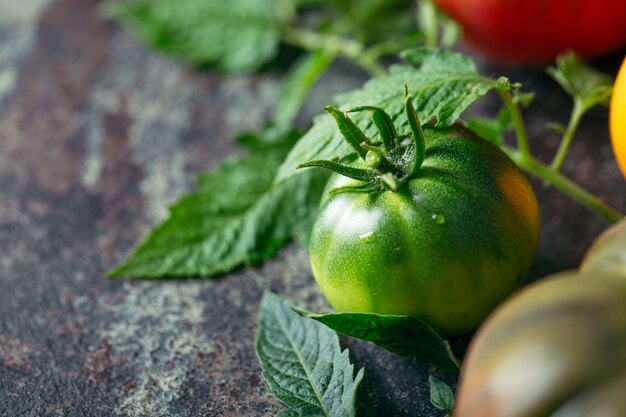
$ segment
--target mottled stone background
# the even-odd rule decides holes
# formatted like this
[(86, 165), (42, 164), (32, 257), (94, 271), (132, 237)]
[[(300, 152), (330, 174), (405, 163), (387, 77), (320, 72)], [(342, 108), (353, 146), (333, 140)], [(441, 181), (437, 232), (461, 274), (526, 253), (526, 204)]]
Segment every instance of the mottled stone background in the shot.
[[(199, 71), (150, 50), (116, 25), (99, 17), (96, 0), (0, 0), (0, 416), (273, 416), (282, 407), (268, 395), (253, 350), (258, 305), (264, 289), (271, 288), (301, 306), (319, 311), (324, 305), (309, 271), (306, 251), (294, 245), (260, 268), (241, 270), (221, 279), (156, 282), (105, 279), (103, 274), (123, 258), (153, 224), (163, 217), (169, 204), (191, 186), (194, 173), (212, 168), (222, 157), (238, 152), (230, 139), (237, 131), (259, 128), (268, 119), (282, 73), (229, 77)], [(343, 339), (358, 367), (366, 367), (366, 376), (358, 395), (359, 416), (436, 416), (428, 402), (427, 369), (361, 342)], [(607, 224), (554, 191), (534, 181), (541, 203), (544, 226), (542, 246), (533, 271), (533, 278), (576, 265), (588, 244)], [(621, 211), (626, 212), (626, 186), (616, 169), (608, 141), (606, 109), (595, 110), (585, 119), (564, 171)], [(539, 92), (535, 106), (527, 112), (533, 149), (546, 158), (554, 154), (559, 138), (543, 128), (548, 120), (566, 122), (571, 102), (540, 70), (514, 70), (480, 64), (488, 75), (504, 73)], [(305, 124), (333, 94), (360, 84), (364, 77), (341, 63), (321, 82), (300, 120)], [(615, 72), (623, 52), (596, 63), (608, 72)], [(487, 99), (472, 111), (493, 114), (497, 99)]]

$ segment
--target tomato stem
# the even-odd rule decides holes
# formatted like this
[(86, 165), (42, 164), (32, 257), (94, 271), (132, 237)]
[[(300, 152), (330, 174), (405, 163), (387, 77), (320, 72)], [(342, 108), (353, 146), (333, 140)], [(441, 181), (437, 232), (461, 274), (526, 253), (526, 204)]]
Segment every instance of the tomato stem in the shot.
[(518, 149), (503, 145), (502, 148), (516, 164), (526, 171), (547, 183), (610, 222), (615, 223), (623, 219), (624, 215), (618, 212), (604, 203), (596, 197), (557, 171), (539, 161), (531, 155), (525, 155)]
[(426, 47), (437, 47), (439, 43), (439, 38), (440, 22), (438, 10), (432, 1), (428, 0), (426, 1), (418, 1), (417, 19), (420, 28), (424, 35)]
[(575, 102), (573, 113), (568, 126), (564, 133), (561, 145), (553, 162), (549, 167), (536, 159), (530, 152), (525, 126), (520, 109), (513, 99), (507, 88), (496, 88), (510, 114), (517, 140), (517, 149), (502, 144), (501, 149), (507, 153), (515, 163), (530, 174), (542, 180), (610, 222), (614, 223), (622, 220), (624, 216), (578, 185), (560, 173), (559, 170), (567, 153), (572, 139), (584, 112), (582, 105)]
[[(405, 173), (412, 173), (415, 169), (415, 163), (405, 169), (403, 165), (396, 160), (396, 154), (400, 153), (396, 130), (389, 115), (379, 108), (371, 106), (361, 106), (343, 112), (331, 106), (326, 106), (325, 110), (333, 117), (340, 132), (349, 145), (356, 151), (357, 155), (373, 169), (382, 175), (387, 173), (391, 175)], [(347, 115), (349, 112), (370, 111), (373, 117), (374, 123), (383, 139), (384, 153), (369, 140), (365, 134)], [(416, 142), (422, 141), (421, 148), (416, 146), (417, 169), (424, 159), (423, 132), (421, 138), (416, 138)], [(337, 171), (337, 167), (327, 167)], [(395, 185), (389, 188), (395, 191)], [(315, 161), (320, 167), (319, 163), (324, 161)], [(359, 179), (349, 175), (345, 175), (352, 178)], [(393, 161), (388, 158), (389, 155)]]
[(371, 143), (365, 135), (345, 113), (331, 106), (326, 106), (324, 110), (333, 117), (341, 134), (361, 159), (365, 160), (367, 151), (361, 144), (371, 145)]
[(411, 178), (416, 175), (424, 160), (425, 156), (425, 137), (422, 129), (421, 124), (414, 106), (413, 105), (412, 98), (408, 91), (408, 86), (404, 83), (405, 106), (405, 110), (408, 122), (413, 135), (414, 147), (414, 153), (412, 165), (408, 174), (408, 178)]
[(369, 182), (375, 179), (375, 175), (373, 171), (369, 169), (364, 169), (347, 166), (333, 161), (323, 160), (314, 160), (301, 164), (296, 167), (297, 169), (313, 167), (320, 167), (328, 169), (332, 171), (356, 180), (365, 182)]
[(373, 122), (380, 134), (385, 152), (392, 152), (398, 145), (397, 143), (398, 135), (392, 120), (390, 116), (381, 108), (373, 106), (359, 106), (348, 110), (344, 113), (348, 113), (364, 111), (369, 111)]
[(497, 90), (511, 118), (516, 137), (518, 148), (523, 157), (532, 158), (529, 147), (526, 130), (519, 106), (515, 102), (508, 89), (503, 87), (498, 87)]
[(386, 68), (378, 62), (378, 54), (373, 52), (371, 53), (366, 49), (365, 45), (351, 38), (332, 34), (327, 34), (301, 28), (291, 27), (287, 26), (282, 28), (281, 38), (284, 43), (300, 48), (311, 51), (322, 50), (331, 55), (340, 55), (345, 57), (356, 63), (373, 77), (383, 76), (387, 74)]
[(560, 171), (570, 147), (573, 138), (576, 131), (585, 112), (583, 104), (581, 100), (575, 98), (574, 105), (568, 125), (563, 134), (559, 148), (550, 167), (554, 171)]

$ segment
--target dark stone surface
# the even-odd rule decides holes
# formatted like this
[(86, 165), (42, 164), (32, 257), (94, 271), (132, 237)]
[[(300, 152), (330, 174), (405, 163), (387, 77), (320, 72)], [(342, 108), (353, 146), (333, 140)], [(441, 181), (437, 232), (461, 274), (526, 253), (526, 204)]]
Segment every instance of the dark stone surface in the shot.
[[(282, 407), (268, 396), (253, 349), (258, 304), (264, 289), (270, 288), (301, 306), (318, 311), (325, 305), (310, 275), (306, 251), (294, 245), (260, 268), (241, 270), (221, 279), (154, 282), (104, 279), (104, 273), (127, 255), (130, 249), (164, 214), (167, 206), (190, 186), (194, 173), (209, 169), (224, 156), (237, 152), (230, 139), (236, 131), (260, 127), (269, 116), (280, 76), (224, 77), (197, 71), (147, 49), (122, 30), (98, 17), (96, 0), (5, 0), (0, 7), (0, 266), (0, 416), (272, 416)], [(366, 367), (366, 376), (359, 392), (359, 416), (434, 416), (425, 385), (429, 370), (358, 341), (343, 339), (358, 367)], [(557, 192), (535, 181), (544, 220), (544, 235), (532, 278), (576, 265), (588, 244), (607, 224)], [(626, 186), (613, 161), (608, 141), (606, 110), (599, 109), (586, 117), (564, 171), (622, 212), (626, 211)], [(527, 111), (534, 151), (549, 159), (559, 138), (543, 129), (548, 120), (566, 121), (571, 102), (541, 71), (498, 68), (481, 63), (487, 74), (505, 73), (540, 93), (533, 108)], [(332, 94), (362, 82), (339, 66), (315, 92), (320, 103), (307, 109), (312, 113)], [(474, 112), (493, 112), (496, 99), (484, 100)], [(622, 55), (598, 64), (613, 73)]]

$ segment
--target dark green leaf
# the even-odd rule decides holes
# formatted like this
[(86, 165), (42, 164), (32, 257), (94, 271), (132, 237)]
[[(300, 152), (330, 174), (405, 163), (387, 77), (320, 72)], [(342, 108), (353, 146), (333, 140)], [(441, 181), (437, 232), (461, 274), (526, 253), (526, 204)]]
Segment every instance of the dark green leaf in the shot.
[(362, 368), (355, 377), (353, 366), (349, 361), (348, 350), (341, 351), (337, 336), (333, 331), (318, 323), (301, 317), (289, 308), (284, 301), (270, 292), (266, 292), (262, 301), (257, 336), (255, 346), (264, 376), (273, 394), (290, 409), (279, 414), (280, 416), (351, 417), (355, 416), (355, 394), (363, 375)]
[(288, 18), (290, 12), (289, 1), (261, 0), (239, 0), (233, 1), (211, 0), (110, 0), (106, 5), (105, 10), (107, 14), (121, 22), (148, 43), (157, 48), (198, 65), (212, 65), (226, 72), (252, 71), (274, 57), (279, 46), (281, 22)]
[(444, 382), (431, 376), (429, 377), (430, 393), (430, 400), (432, 405), (438, 409), (447, 412), (451, 412), (454, 407), (454, 393), (450, 387)]
[(297, 312), (303, 316), (319, 321), (337, 332), (352, 337), (372, 342), (385, 349), (402, 356), (412, 356), (417, 363), (433, 365), (439, 372), (459, 372), (459, 363), (452, 353), (449, 343), (436, 333), (432, 328), (422, 321), (412, 316), (381, 315), (366, 313), (341, 313), (317, 314), (301, 311)]
[[(404, 115), (404, 100), (403, 83), (407, 84), (419, 117), (424, 123), (437, 118), (439, 125), (451, 125), (474, 102), (496, 86), (496, 82), (478, 74), (472, 60), (463, 54), (424, 48), (416, 48), (405, 52), (403, 56), (415, 66), (391, 66), (389, 76), (374, 79), (365, 84), (362, 88), (337, 97), (338, 108), (344, 110), (364, 105), (380, 107), (388, 113), (395, 122), (400, 134), (408, 132), (408, 124)], [(302, 138), (290, 153), (279, 171), (277, 183), (295, 174), (295, 167), (304, 162), (312, 160), (329, 160), (341, 158), (354, 152), (343, 139), (332, 118), (326, 115), (316, 117), (313, 126)], [(368, 138), (378, 140), (376, 128), (366, 113), (356, 113), (352, 119)]]
[(131, 276), (149, 278), (195, 276), (213, 276), (227, 272), (239, 266), (256, 264), (274, 255), (288, 240), (295, 238), (302, 242), (307, 242), (309, 233), (317, 213), (320, 197), (327, 177), (325, 173), (313, 170), (300, 178), (296, 177), (276, 186), (272, 183), (278, 166), (298, 135), (294, 131), (287, 134), (269, 129), (260, 134), (242, 136), (239, 141), (249, 152), (246, 157), (227, 159), (220, 164), (215, 171), (200, 175), (198, 190), (181, 198), (170, 210), (170, 215), (161, 225), (154, 229), (146, 239), (123, 264), (110, 272), (110, 276)]
[(583, 112), (599, 104), (608, 106), (612, 90), (613, 78), (590, 67), (575, 54), (571, 53), (559, 57), (556, 67), (549, 67), (547, 71), (567, 92), (574, 100), (581, 103)]

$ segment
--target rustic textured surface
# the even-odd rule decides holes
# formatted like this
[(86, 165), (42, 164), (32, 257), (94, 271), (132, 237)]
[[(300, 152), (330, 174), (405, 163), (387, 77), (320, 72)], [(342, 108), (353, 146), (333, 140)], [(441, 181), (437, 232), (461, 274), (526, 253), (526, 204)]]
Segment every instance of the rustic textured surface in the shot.
[[(149, 282), (105, 279), (103, 273), (124, 258), (135, 243), (164, 215), (167, 205), (189, 187), (194, 173), (211, 168), (222, 157), (237, 151), (230, 139), (236, 131), (260, 127), (268, 117), (279, 80), (277, 75), (227, 78), (195, 70), (147, 49), (118, 27), (98, 17), (96, 0), (0, 0), (0, 416), (272, 416), (282, 407), (268, 396), (252, 347), (258, 306), (264, 288), (271, 288), (304, 308), (319, 309), (323, 302), (310, 276), (306, 251), (293, 245), (259, 269), (239, 271), (216, 281)], [(342, 340), (352, 350), (355, 363), (367, 371), (359, 396), (360, 416), (433, 416), (425, 384), (429, 370), (358, 341)], [(575, 266), (591, 241), (607, 224), (561, 195), (536, 183), (544, 221), (544, 236), (532, 277)], [(596, 110), (585, 120), (565, 171), (619, 210), (626, 211), (626, 187), (614, 164), (607, 137), (606, 110)], [(540, 71), (518, 71), (510, 76), (541, 92), (534, 108), (527, 112), (534, 149), (547, 158), (555, 151), (558, 136), (544, 133), (543, 124), (549, 120), (565, 121), (571, 103)], [(339, 67), (315, 93), (321, 102), (334, 91), (360, 83)], [(608, 71), (616, 71), (619, 55), (600, 64)], [(488, 99), (474, 111), (492, 112), (494, 104)], [(510, 70), (484, 66), (487, 74)]]

